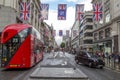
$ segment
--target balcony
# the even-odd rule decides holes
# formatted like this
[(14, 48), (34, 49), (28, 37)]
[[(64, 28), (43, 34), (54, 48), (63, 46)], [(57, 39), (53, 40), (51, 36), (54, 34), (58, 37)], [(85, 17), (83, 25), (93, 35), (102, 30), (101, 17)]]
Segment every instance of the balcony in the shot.
[(93, 40), (93, 36), (87, 36), (89, 37), (84, 37), (83, 40)]
[(91, 39), (87, 40), (84, 40), (83, 43), (88, 45), (89, 44), (93, 44), (93, 40)]
[(80, 46), (83, 46), (85, 48), (91, 47), (92, 49), (93, 45), (94, 44), (84, 44)]
[(86, 33), (93, 32), (93, 29), (87, 29), (85, 30), (84, 31), (84, 35)]
[(86, 32), (88, 33), (84, 33), (84, 38), (88, 38), (92, 37), (93, 39), (93, 33), (91, 32)]
[(82, 25), (86, 26), (89, 25), (93, 25), (93, 22), (86, 22)]

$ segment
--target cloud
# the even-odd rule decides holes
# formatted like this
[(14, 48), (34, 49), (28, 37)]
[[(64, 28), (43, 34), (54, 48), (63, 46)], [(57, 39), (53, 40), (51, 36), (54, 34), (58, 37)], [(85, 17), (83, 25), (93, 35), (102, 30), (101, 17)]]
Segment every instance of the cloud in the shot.
[(87, 11), (92, 10), (92, 6), (91, 1), (93, 0), (85, 0), (80, 3), (85, 5), (84, 10)]
[[(57, 16), (58, 16), (57, 10), (49, 9), (49, 14), (48, 12), (49, 16), (48, 14), (48, 20), (44, 21), (49, 25), (51, 25), (51, 23), (56, 31), (56, 37), (55, 38), (59, 46), (62, 41), (62, 37), (59, 37), (58, 33), (59, 35), (59, 30), (63, 30), (63, 31), (65, 35), (66, 30), (70, 30), (74, 23), (75, 19), (75, 6), (69, 6), (71, 7), (67, 7), (67, 13), (66, 20), (57, 20)], [(76, 2), (78, 5), (78, 3), (83, 4), (85, 4), (85, 11), (91, 10), (92, 8), (91, 0), (82, 0), (82, 2)], [(47, 1), (57, 1), (55, 0), (43, 0), (44, 2)], [(69, 1), (75, 1), (73, 2), (78, 1), (80, 0), (78, 0), (66, 0)]]
[(68, 2), (78, 2), (78, 0), (65, 0)]
[(58, 0), (39, 0), (43, 3), (50, 2), (54, 2)]
[(55, 40), (56, 40), (58, 45), (60, 45), (62, 41), (61, 37), (57, 36), (56, 35)]
[(68, 7), (67, 9), (67, 13), (66, 20), (57, 20), (57, 14), (58, 16), (57, 10), (55, 10), (49, 9), (49, 15), (48, 20), (44, 21), (49, 25), (51, 25), (51, 23), (56, 31), (56, 37), (55, 38), (58, 44), (60, 44), (62, 40), (62, 37), (59, 37), (58, 33), (59, 35), (59, 30), (63, 30), (63, 34), (65, 34), (66, 30), (70, 30), (75, 20), (74, 16), (75, 18), (75, 7)]

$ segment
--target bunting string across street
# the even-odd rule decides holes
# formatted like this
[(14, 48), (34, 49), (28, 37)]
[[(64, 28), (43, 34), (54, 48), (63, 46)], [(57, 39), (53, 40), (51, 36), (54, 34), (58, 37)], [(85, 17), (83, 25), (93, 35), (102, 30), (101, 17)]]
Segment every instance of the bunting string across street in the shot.
[[(30, 16), (30, 3), (22, 2), (20, 4), (20, 19), (23, 20), (28, 20)], [(102, 4), (100, 3), (95, 3), (97, 4), (93, 4), (93, 20), (96, 21), (100, 21), (102, 18)], [(67, 13), (66, 15), (67, 9), (67, 4), (58, 4), (58, 14), (57, 19), (60, 20), (66, 20), (66, 19)], [(40, 20), (48, 20), (49, 6), (49, 4), (44, 4), (46, 3), (42, 4), (44, 3), (40, 4), (41, 7), (39, 16)], [(76, 4), (75, 17), (75, 19), (81, 21), (83, 17), (84, 13), (84, 4)]]
[[(65, 30), (65, 34), (63, 30), (59, 30), (59, 35), (60, 37), (64, 35), (63, 34), (67, 37), (70, 37), (70, 30)], [(78, 30), (73, 30), (72, 32), (73, 36), (77, 36), (78, 32)], [(53, 29), (52, 35), (54, 36), (58, 36), (56, 35), (57, 33), (56, 32), (58, 31), (54, 30)], [(45, 34), (48, 35), (48, 30), (46, 28)]]

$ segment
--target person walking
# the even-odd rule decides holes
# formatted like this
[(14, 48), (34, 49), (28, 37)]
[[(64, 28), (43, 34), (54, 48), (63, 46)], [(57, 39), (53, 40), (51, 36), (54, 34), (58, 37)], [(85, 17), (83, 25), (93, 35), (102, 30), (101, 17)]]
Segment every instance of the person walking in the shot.
[(54, 59), (55, 57), (55, 53), (53, 48), (51, 51), (53, 55)]
[(62, 49), (63, 55), (65, 58), (65, 52), (64, 48)]

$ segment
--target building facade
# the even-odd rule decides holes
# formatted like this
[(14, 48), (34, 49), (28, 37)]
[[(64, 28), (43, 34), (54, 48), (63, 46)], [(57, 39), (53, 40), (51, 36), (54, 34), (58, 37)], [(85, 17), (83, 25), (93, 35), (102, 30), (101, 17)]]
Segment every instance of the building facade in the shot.
[(43, 33), (43, 35), (44, 45), (47, 50), (51, 50), (51, 49), (56, 47), (55, 35), (54, 37), (53, 34), (53, 29), (54, 31), (52, 24), (51, 26), (44, 22), (42, 22), (41, 27), (42, 27), (41, 30)]
[(109, 52), (107, 53), (112, 53), (113, 52), (112, 49), (113, 44), (112, 45), (112, 41), (113, 43), (111, 33), (112, 31), (111, 19), (112, 11), (111, 13), (111, 9), (110, 5), (111, 7), (110, 0), (93, 0), (92, 2), (93, 4), (98, 3), (102, 3), (103, 9), (102, 14), (103, 12), (103, 16), (101, 20), (99, 21), (94, 21), (94, 29), (93, 33), (94, 37), (94, 49), (100, 51)]
[(75, 21), (71, 29), (71, 47), (74, 48), (79, 47), (79, 35), (78, 34), (80, 22), (79, 21)]
[(83, 22), (82, 20), (80, 26), (79, 30), (80, 28), (79, 32), (80, 30), (79, 34), (80, 48), (88, 51), (92, 51), (93, 49), (93, 18), (92, 20), (93, 15), (92, 11), (88, 11), (84, 13)]
[(120, 47), (119, 49), (120, 44), (120, 40), (119, 42), (120, 36), (120, 21), (119, 23), (120, 19), (120, 1), (116, 0), (92, 0), (92, 4), (99, 3), (99, 2), (102, 3), (103, 9), (103, 16), (102, 20), (98, 22), (94, 22), (94, 32), (93, 30), (94, 38), (94, 48), (95, 48), (101, 51), (108, 52), (109, 54), (113, 53), (117, 53), (120, 52)]
[[(0, 0), (0, 35), (4, 27), (5, 26), (9, 24), (20, 23), (26, 23), (32, 25), (34, 27), (40, 32), (41, 36), (45, 33), (42, 32), (41, 22), (43, 22), (39, 19), (40, 11), (40, 4), (41, 4), (40, 0)], [(21, 20), (20, 17), (20, 11), (21, 13), (20, 8), (20, 4), (23, 2), (25, 2), (30, 4), (30, 16), (28, 20)], [(42, 43), (43, 42), (43, 38), (41, 38)]]
[(0, 31), (1, 33), (5, 25), (15, 23), (17, 23), (17, 19), (19, 6), (19, 0), (0, 0)]
[[(18, 22), (18, 20), (16, 19), (18, 19), (17, 15), (18, 17), (18, 12), (17, 11), (19, 8), (19, 0), (0, 0), (0, 41), (1, 39), (1, 34), (4, 27), (5, 26), (9, 24), (13, 24)], [(0, 47), (1, 49), (1, 44)]]
[(66, 44), (65, 48), (66, 46), (66, 51), (71, 51), (71, 37), (68, 37), (66, 40), (65, 46)]
[[(3, 27), (6, 25), (14, 23), (19, 23), (19, 21), (22, 23), (27, 23), (32, 25), (38, 30), (40, 30), (41, 22), (41, 20), (39, 20), (40, 8), (40, 0), (0, 0), (0, 19), (1, 17), (0, 22), (1, 26), (0, 24), (0, 29), (2, 32)], [(30, 3), (30, 18), (27, 20), (20, 20), (20, 6), (21, 2), (25, 2)]]

